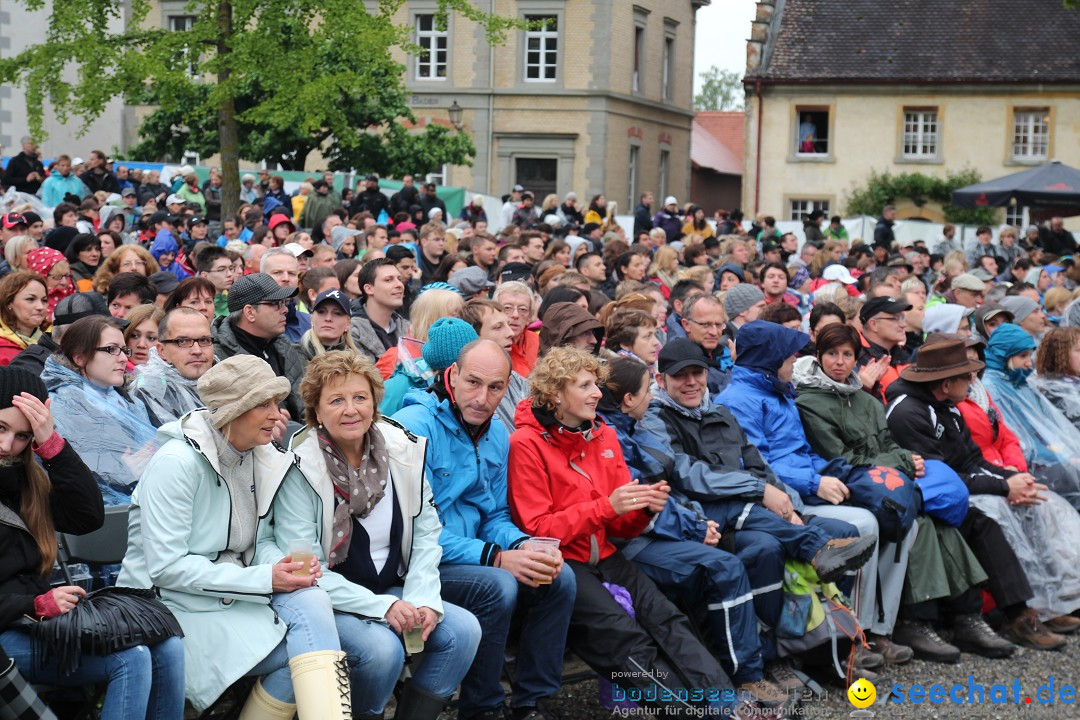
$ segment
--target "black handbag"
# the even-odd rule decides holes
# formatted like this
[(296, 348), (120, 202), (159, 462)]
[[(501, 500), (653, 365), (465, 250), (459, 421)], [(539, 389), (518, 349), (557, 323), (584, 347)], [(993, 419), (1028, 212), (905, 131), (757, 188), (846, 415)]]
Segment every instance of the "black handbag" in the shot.
[(30, 629), (35, 661), (41, 665), (55, 658), (61, 675), (66, 676), (78, 669), (83, 654), (102, 656), (140, 645), (153, 646), (173, 637), (183, 637), (183, 631), (169, 609), (157, 599), (153, 590), (122, 587), (106, 587), (90, 593), (76, 604), (69, 612), (33, 624)]

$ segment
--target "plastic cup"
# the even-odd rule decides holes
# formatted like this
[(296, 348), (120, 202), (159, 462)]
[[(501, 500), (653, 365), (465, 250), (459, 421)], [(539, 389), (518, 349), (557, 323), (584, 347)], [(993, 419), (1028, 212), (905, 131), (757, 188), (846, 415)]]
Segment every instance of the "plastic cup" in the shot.
[(523, 543), (523, 549), (543, 553), (550, 559), (550, 562), (544, 561), (552, 568), (550, 577), (543, 580), (538, 580), (537, 585), (551, 585), (555, 575), (555, 570), (558, 566), (560, 555), (559, 549), (560, 545), (560, 540), (556, 538), (544, 537), (534, 537)]
[(311, 573), (311, 563), (315, 556), (313, 543), (306, 541), (295, 540), (290, 543), (290, 554), (293, 562), (303, 562), (303, 568), (293, 571), (293, 576), (309, 576)]
[(415, 624), (405, 630), (403, 634), (404, 646), (407, 653), (411, 655), (420, 653), (424, 651), (423, 630), (423, 624)]

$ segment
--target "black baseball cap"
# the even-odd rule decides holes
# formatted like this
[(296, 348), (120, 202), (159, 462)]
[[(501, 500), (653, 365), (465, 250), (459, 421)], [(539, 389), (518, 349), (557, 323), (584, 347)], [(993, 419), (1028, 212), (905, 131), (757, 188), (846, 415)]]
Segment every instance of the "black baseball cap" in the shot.
[(54, 326), (64, 326), (69, 325), (84, 317), (99, 316), (109, 317), (110, 314), (104, 297), (97, 293), (76, 293), (60, 300), (55, 307), (53, 322)]
[(527, 277), (531, 274), (531, 266), (525, 263), (517, 262), (513, 262), (505, 265), (500, 273), (500, 281), (504, 282), (516, 280), (520, 280)]
[(865, 323), (870, 319), (880, 314), (897, 314), (912, 309), (912, 304), (887, 297), (874, 297), (867, 301), (862, 308), (859, 315), (861, 323)]
[(660, 350), (658, 361), (658, 369), (661, 374), (674, 375), (686, 368), (691, 367), (709, 368), (704, 352), (700, 346), (687, 338), (679, 338), (670, 341)]
[(761, 246), (762, 254), (770, 252), (782, 250), (780, 244), (773, 240), (769, 239), (763, 241)]
[(188, 228), (194, 227), (195, 225), (202, 224), (208, 224), (208, 220), (204, 217), (199, 215), (193, 215), (188, 218), (187, 223)]
[(253, 273), (244, 276), (235, 281), (228, 294), (228, 312), (235, 312), (242, 309), (248, 305), (254, 305), (260, 302), (284, 300), (297, 296), (298, 288), (283, 288), (269, 275), (265, 273)]

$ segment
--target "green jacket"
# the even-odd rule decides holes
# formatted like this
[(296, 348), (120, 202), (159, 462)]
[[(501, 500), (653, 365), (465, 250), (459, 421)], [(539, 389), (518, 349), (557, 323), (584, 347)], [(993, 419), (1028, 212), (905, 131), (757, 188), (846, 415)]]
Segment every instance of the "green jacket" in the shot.
[(914, 479), (914, 466), (911, 452), (900, 447), (889, 431), (882, 403), (862, 390), (862, 383), (854, 372), (846, 384), (837, 383), (827, 376), (815, 357), (799, 358), (795, 365), (794, 381), (798, 394), (796, 402), (808, 441), (815, 452), (827, 461), (841, 456), (853, 466), (881, 465), (895, 468)]
[[(328, 592), (335, 610), (381, 621), (390, 607), (398, 598), (392, 595), (377, 595), (326, 567), (326, 560), (333, 544), (334, 488), (316, 433), (308, 426), (293, 436), (290, 445), (300, 464), (290, 471), (272, 505), (273, 523), (267, 524), (268, 532), (259, 534), (257, 560), (261, 563), (277, 563), (286, 554), (290, 541), (299, 540), (318, 543), (318, 559), (325, 569), (319, 585)], [(442, 528), (430, 489), (424, 475), (426, 439), (411, 434), (394, 421), (382, 420), (377, 425), (386, 443), (390, 478), (404, 521), (401, 543), (403, 599), (417, 607), (428, 607), (442, 615), (443, 611), (439, 570), (442, 553), (439, 538)]]
[[(205, 709), (233, 683), (269, 655), (285, 635), (287, 629), (271, 608), (272, 566), (254, 564), (256, 544), (243, 553), (244, 566), (215, 560), (227, 546), (232, 506), (228, 486), (222, 481), (208, 410), (197, 410), (159, 428), (158, 440), (163, 444), (148, 464), (132, 496), (127, 550), (118, 582), (122, 586), (156, 589), (163, 603), (173, 612), (184, 632), (186, 696), (199, 711)], [(257, 536), (266, 532), (266, 520), (272, 498), (289, 470), (294, 467), (295, 455), (268, 445), (253, 450), (258, 515)]]

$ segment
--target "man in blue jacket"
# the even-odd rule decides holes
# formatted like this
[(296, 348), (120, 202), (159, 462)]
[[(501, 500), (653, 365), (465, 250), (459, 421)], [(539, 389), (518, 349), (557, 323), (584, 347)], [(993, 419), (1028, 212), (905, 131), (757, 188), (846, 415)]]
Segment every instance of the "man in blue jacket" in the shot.
[(550, 585), (539, 586), (536, 580), (549, 578), (550, 567), (543, 563), (544, 554), (521, 548), (530, 537), (513, 524), (507, 500), (508, 433), (503, 423), (491, 421), (509, 383), (511, 366), (508, 354), (492, 340), (477, 340), (465, 346), (452, 366), (437, 380), (430, 392), (411, 389), (395, 419), (416, 434), (429, 438), (425, 471), (443, 522), (441, 579), (443, 599), (472, 611), (483, 627), (483, 637), (469, 672), (462, 683), (458, 710), (461, 720), (502, 720), (504, 693), (500, 684), (506, 642), (512, 618), (520, 617), (521, 629), (511, 705), (514, 720), (543, 720), (545, 716), (536, 707), (560, 689), (565, 640), (576, 593), (573, 572), (559, 572)]

